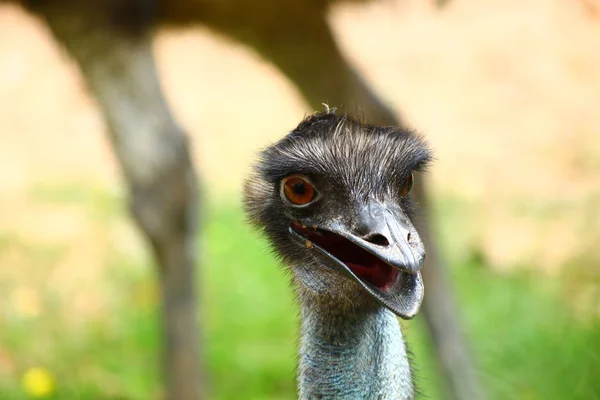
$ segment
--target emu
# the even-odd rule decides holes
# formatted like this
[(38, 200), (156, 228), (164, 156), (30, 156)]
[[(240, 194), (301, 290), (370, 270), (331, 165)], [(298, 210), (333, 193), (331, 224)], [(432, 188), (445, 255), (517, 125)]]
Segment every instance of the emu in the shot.
[[(320, 108), (322, 102), (359, 110), (374, 124), (400, 126), (400, 121), (366, 84), (346, 60), (336, 43), (326, 19), (328, 6), (345, 0), (168, 0), (0, 0), (0, 3), (18, 3), (45, 21), (53, 34), (76, 62), (108, 125), (110, 138), (130, 193), (130, 205), (133, 217), (151, 245), (155, 256), (162, 296), (162, 314), (164, 334), (164, 364), (167, 399), (199, 399), (205, 384), (200, 364), (195, 283), (197, 213), (199, 201), (196, 173), (190, 157), (187, 137), (173, 117), (163, 93), (151, 46), (153, 32), (156, 28), (200, 24), (251, 47), (281, 70), (298, 88), (312, 109)], [(451, 396), (461, 400), (481, 398), (467, 350), (456, 320), (457, 314), (436, 249), (431, 240), (428, 225), (419, 228), (428, 248), (427, 267), (422, 271), (431, 293), (423, 303), (426, 319)], [(426, 208), (427, 204), (424, 189), (416, 184), (415, 199)], [(365, 2), (370, 0), (347, 0), (351, 2)]]
[(425, 256), (424, 246), (411, 220), (413, 207), (409, 194), (413, 184), (413, 172), (423, 170), (431, 157), (428, 147), (420, 137), (407, 130), (366, 125), (346, 115), (338, 116), (331, 111), (310, 116), (281, 141), (266, 149), (245, 187), (244, 204), (250, 221), (265, 232), (279, 257), (289, 266), (301, 311), (302, 327), (298, 375), (299, 399), (414, 399), (415, 393), (406, 349), (396, 315), (409, 320), (417, 313), (424, 295), (423, 282), (420, 272)]

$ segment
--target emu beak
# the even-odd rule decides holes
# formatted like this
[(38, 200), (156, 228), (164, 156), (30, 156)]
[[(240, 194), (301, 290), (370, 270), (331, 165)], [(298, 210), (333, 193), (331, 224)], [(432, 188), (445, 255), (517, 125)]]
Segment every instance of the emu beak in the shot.
[(292, 223), (290, 230), (296, 237), (310, 241), (310, 247), (320, 251), (334, 261), (333, 265), (341, 272), (354, 280), (381, 304), (403, 319), (412, 319), (419, 310), (424, 294), (424, 288), (420, 270), (423, 264), (425, 255), (424, 247), (413, 225), (399, 207), (387, 205), (371, 199), (361, 209), (351, 225), (340, 222), (307, 228), (298, 223)]

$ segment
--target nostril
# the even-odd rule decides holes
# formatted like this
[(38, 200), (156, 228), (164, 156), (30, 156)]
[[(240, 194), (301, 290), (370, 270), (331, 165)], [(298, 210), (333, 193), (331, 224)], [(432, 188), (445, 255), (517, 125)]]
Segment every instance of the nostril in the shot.
[(411, 237), (411, 233), (409, 232), (407, 236), (407, 242), (410, 242)]
[(387, 238), (384, 236), (380, 234), (371, 234), (367, 236), (363, 239), (371, 243), (382, 246), (387, 246), (390, 244)]

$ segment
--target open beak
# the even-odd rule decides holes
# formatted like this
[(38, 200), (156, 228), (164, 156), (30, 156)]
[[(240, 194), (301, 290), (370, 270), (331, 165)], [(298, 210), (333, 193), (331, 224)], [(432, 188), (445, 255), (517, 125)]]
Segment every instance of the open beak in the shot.
[(381, 304), (402, 318), (407, 319), (413, 318), (419, 310), (424, 294), (424, 288), (420, 270), (425, 256), (423, 244), (410, 221), (398, 207), (389, 207), (375, 200), (369, 200), (360, 211), (353, 223), (347, 226), (339, 221), (325, 226), (314, 225), (309, 227), (297, 222), (291, 224), (290, 231), (293, 235), (304, 242), (307, 248), (314, 249), (321, 252), (331, 259), (338, 270), (358, 283)]

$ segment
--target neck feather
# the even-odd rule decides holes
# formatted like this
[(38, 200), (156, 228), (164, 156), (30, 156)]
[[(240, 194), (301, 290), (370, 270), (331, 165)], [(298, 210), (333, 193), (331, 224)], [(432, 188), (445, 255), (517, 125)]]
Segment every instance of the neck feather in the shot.
[(370, 302), (368, 307), (346, 307), (329, 302), (302, 302), (302, 333), (298, 377), (299, 382), (300, 399), (356, 399), (407, 400), (414, 399), (414, 391), (406, 349), (398, 320), (390, 311)]

